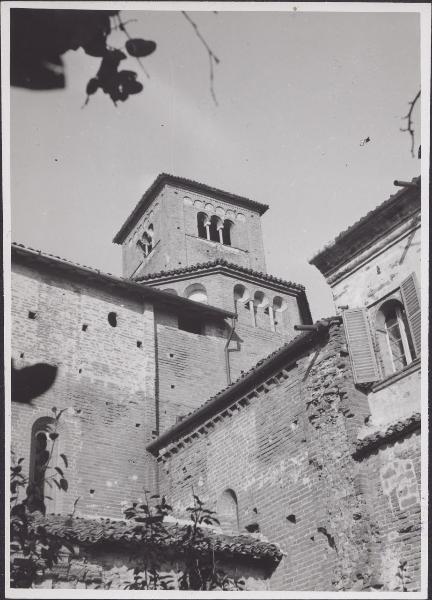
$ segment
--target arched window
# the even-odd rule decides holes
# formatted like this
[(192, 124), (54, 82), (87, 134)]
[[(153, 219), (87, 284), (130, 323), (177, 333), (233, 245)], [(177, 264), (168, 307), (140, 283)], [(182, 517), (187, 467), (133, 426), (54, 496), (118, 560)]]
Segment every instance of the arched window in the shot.
[(195, 283), (188, 286), (185, 291), (185, 297), (191, 300), (198, 302), (204, 303), (208, 303), (208, 299), (206, 289), (201, 283)]
[(282, 319), (282, 315), (279, 314), (282, 313), (287, 309), (287, 304), (286, 300), (279, 296), (275, 296), (273, 299), (273, 303), (272, 307), (269, 307), (270, 325), (271, 323), (272, 330), (277, 331), (280, 324), (280, 320)]
[(217, 215), (213, 215), (210, 220), (210, 240), (213, 241), (223, 243), (223, 236), (222, 232), (223, 228), (223, 223), (221, 219)]
[(232, 221), (231, 221), (227, 219), (223, 222), (223, 244), (227, 245), (231, 245), (231, 230), (233, 225)]
[(206, 239), (210, 239), (210, 233), (209, 229), (210, 227), (210, 223), (209, 218), (207, 214), (203, 212), (199, 212), (197, 215), (197, 219), (198, 235), (201, 238)]
[(178, 293), (175, 289), (171, 288), (165, 288), (167, 289), (162, 289), (163, 292), (168, 293), (174, 295), (178, 295)]
[(415, 352), (404, 308), (401, 302), (395, 299), (385, 301), (378, 311), (376, 319), (377, 325), (376, 329), (378, 338), (379, 347), (384, 369), (386, 375), (396, 372), (402, 369), (412, 361), (415, 357)]
[(240, 320), (243, 320), (243, 317), (246, 318), (246, 312), (250, 313), (250, 318), (253, 326), (255, 326), (255, 321), (253, 301), (251, 300), (249, 292), (245, 286), (241, 284), (236, 284), (234, 287), (234, 300), (235, 310)]
[(53, 442), (49, 435), (53, 430), (54, 419), (50, 417), (44, 417), (37, 420), (32, 427), (31, 438), (29, 486), (30, 490), (29, 497), (29, 508), (32, 512), (38, 510), (45, 513), (46, 509), (46, 500), (47, 492), (46, 488), (47, 484), (45, 475), (52, 451), (52, 446)]
[(146, 231), (138, 241), (138, 245), (142, 248), (144, 256), (145, 258), (149, 255), (153, 248), (152, 239), (152, 230), (148, 231)]
[(256, 291), (254, 295), (254, 299), (253, 303), (254, 313), (255, 325), (261, 325), (265, 326), (263, 320), (262, 316), (259, 314), (258, 309), (262, 309), (263, 312), (268, 312), (269, 301), (266, 295), (261, 291)]
[(231, 489), (226, 489), (219, 498), (217, 505), (217, 514), (223, 534), (229, 534), (234, 535), (239, 533), (238, 504), (237, 498), (235, 492)]

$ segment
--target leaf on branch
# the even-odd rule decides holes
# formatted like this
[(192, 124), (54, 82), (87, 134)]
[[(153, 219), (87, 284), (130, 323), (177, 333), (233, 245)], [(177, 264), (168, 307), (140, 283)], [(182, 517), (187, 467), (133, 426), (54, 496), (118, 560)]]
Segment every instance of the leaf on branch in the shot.
[(55, 469), (61, 476), (62, 477), (64, 477), (64, 473), (60, 467), (56, 466)]
[(60, 488), (64, 490), (65, 491), (67, 491), (68, 487), (68, 483), (66, 479), (62, 478), (60, 480)]
[(65, 454), (61, 453), (60, 456), (63, 460), (66, 468), (68, 467), (68, 462), (67, 458)]
[(128, 39), (126, 42), (126, 49), (130, 56), (137, 58), (142, 58), (151, 54), (156, 50), (156, 43), (153, 41), (145, 40), (137, 38), (132, 39)]

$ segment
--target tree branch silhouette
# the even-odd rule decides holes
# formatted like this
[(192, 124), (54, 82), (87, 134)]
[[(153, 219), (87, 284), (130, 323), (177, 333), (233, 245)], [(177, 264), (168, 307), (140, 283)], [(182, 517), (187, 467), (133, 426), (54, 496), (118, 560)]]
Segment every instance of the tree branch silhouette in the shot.
[(408, 112), (402, 119), (406, 120), (407, 124), (405, 128), (400, 128), (400, 131), (404, 132), (408, 132), (411, 138), (411, 154), (414, 158), (415, 129), (414, 131), (413, 127), (412, 114), (415, 106), (420, 97), (421, 91), (420, 89), (413, 100), (409, 103), (410, 107)]
[(214, 53), (201, 33), (197, 25), (190, 17), (186, 11), (181, 11), (183, 15), (193, 28), (198, 38), (201, 42), (205, 48), (208, 54), (209, 59), (210, 79), (210, 92), (215, 105), (219, 105), (215, 94), (214, 85), (214, 66), (220, 63), (219, 59)]

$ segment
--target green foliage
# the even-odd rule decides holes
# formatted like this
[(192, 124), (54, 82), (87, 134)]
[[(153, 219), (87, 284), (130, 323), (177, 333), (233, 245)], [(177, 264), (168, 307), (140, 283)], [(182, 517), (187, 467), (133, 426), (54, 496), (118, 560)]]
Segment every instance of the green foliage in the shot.
[[(62, 541), (48, 533), (44, 526), (32, 526), (32, 513), (39, 511), (46, 514), (45, 500), (52, 497), (43, 494), (43, 489), (47, 486), (52, 488), (53, 484), (59, 489), (66, 491), (69, 486), (61, 467), (51, 465), (54, 450), (59, 436), (57, 429), (62, 412), (52, 408), (55, 415), (54, 423), (49, 425), (47, 430), (48, 436), (52, 443), (49, 451), (45, 449), (39, 456), (40, 468), (31, 482), (22, 472), (23, 458), (16, 459), (13, 451), (10, 478), (10, 545), (11, 587), (24, 588), (31, 588), (43, 572), (59, 562), (62, 549), (69, 546), (66, 542)], [(66, 455), (61, 455), (66, 467), (67, 461)]]
[(125, 589), (138, 590), (165, 590), (169, 589), (192, 590), (244, 590), (244, 581), (227, 576), (222, 570), (216, 568), (215, 557), (211, 547), (211, 542), (208, 532), (208, 527), (220, 524), (213, 511), (209, 510), (198, 496), (193, 494), (193, 505), (186, 509), (190, 518), (190, 522), (180, 527), (179, 541), (172, 546), (184, 560), (184, 570), (176, 576), (161, 573), (161, 566), (167, 559), (165, 550), (158, 547), (161, 541), (171, 537), (171, 535), (163, 522), (164, 518), (172, 513), (172, 508), (166, 501), (165, 497), (161, 498), (157, 495), (148, 496), (149, 492), (145, 492), (145, 503), (134, 503), (124, 511), (125, 517), (136, 521), (145, 535), (150, 551), (141, 559), (142, 565), (135, 568), (133, 581), (128, 583)]

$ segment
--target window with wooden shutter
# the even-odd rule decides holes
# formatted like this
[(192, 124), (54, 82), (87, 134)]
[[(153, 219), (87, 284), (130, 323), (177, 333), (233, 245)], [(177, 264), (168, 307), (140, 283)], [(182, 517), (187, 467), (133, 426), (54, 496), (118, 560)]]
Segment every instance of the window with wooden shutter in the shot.
[(354, 381), (357, 383), (367, 383), (377, 381), (380, 377), (367, 317), (366, 310), (361, 308), (356, 308), (343, 311), (343, 320), (353, 369)]
[(419, 356), (421, 352), (421, 313), (420, 296), (415, 274), (413, 273), (401, 283), (401, 293), (410, 330), (415, 350), (417, 356)]

